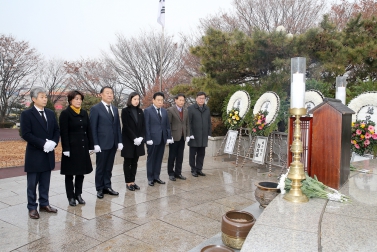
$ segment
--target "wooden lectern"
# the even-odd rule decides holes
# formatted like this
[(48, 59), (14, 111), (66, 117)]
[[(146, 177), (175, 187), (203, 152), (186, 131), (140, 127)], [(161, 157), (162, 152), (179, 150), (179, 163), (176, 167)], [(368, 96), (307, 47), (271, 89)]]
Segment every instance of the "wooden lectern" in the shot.
[(326, 185), (336, 189), (338, 189), (348, 180), (350, 172), (351, 144), (351, 132), (352, 116), (355, 112), (336, 99), (325, 98), (323, 102), (311, 110), (309, 113), (313, 115), (311, 167), (309, 175), (312, 177), (317, 176), (318, 180)]

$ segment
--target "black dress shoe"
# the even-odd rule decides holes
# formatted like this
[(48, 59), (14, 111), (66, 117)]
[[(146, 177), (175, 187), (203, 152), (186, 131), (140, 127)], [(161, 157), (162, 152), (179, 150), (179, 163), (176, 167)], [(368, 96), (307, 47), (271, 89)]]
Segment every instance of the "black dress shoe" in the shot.
[(198, 174), (196, 172), (192, 172), (192, 176), (197, 177), (198, 177)]
[(32, 219), (39, 219), (40, 217), (38, 211), (35, 209), (31, 209), (33, 210), (29, 210), (29, 217)]
[(201, 176), (206, 176), (202, 171), (198, 171), (197, 174)]
[(159, 179), (155, 179), (154, 182), (157, 182), (159, 184), (165, 184), (165, 182)]
[(71, 206), (76, 206), (76, 202), (75, 198), (70, 198), (71, 199), (68, 199), (70, 207)]
[(186, 180), (186, 176), (185, 178), (183, 175), (179, 175), (174, 177), (182, 180)]
[(172, 181), (176, 181), (176, 180), (175, 176), (169, 176), (169, 179)]
[(76, 199), (79, 203), (80, 204), (86, 204), (86, 203), (81, 196), (82, 195), (78, 195), (77, 194)]
[(132, 184), (130, 185), (126, 185), (126, 188), (131, 191), (135, 191), (135, 189), (133, 185)]
[(48, 205), (49, 206), (40, 206), (40, 209), (39, 207), (40, 212), (46, 212), (53, 213), (57, 213), (58, 210)]
[(148, 181), (148, 185), (150, 186), (154, 186), (154, 182), (152, 181)]
[(133, 184), (134, 189), (139, 190), (140, 190), (140, 188), (137, 184)]
[(104, 197), (103, 190), (98, 190), (97, 193), (97, 198), (102, 199)]
[(111, 188), (107, 188), (103, 190), (104, 195), (105, 194), (114, 195), (119, 195), (119, 193), (115, 191)]

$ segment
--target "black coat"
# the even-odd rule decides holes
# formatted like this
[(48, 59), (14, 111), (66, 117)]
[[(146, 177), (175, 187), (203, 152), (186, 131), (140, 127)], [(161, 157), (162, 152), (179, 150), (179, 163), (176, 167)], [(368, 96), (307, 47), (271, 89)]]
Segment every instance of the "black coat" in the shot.
[(78, 114), (69, 107), (61, 112), (59, 119), (61, 136), (61, 140), (63, 152), (70, 151), (70, 158), (62, 154), (61, 167), (61, 174), (72, 175), (81, 175), (91, 173), (93, 170), (89, 153), (89, 150), (93, 150), (94, 146), (92, 134), (88, 115), (86, 111), (82, 109), (80, 110), (80, 114)]
[(204, 105), (202, 111), (200, 110), (198, 105), (196, 103), (188, 107), (188, 111), (190, 128), (190, 135), (194, 135), (194, 139), (190, 139), (187, 146), (194, 147), (207, 147), (208, 143), (208, 136), (211, 136), (211, 121), (210, 110), (208, 106)]
[(59, 140), (59, 128), (53, 111), (48, 109), (44, 109), (46, 117), (47, 117), (48, 127), (46, 127), (45, 123), (37, 109), (33, 105), (33, 107), (22, 112), (20, 121), (21, 125), (22, 138), (27, 142), (25, 157), (25, 172), (42, 172), (52, 170), (55, 168), (55, 155), (54, 151), (47, 153), (44, 152), (44, 146), (47, 139), (51, 140), (58, 144)]
[[(121, 117), (123, 126), (122, 131), (122, 142), (124, 147), (121, 152), (121, 156), (125, 158), (133, 158), (137, 156), (141, 156), (145, 155), (144, 142), (145, 144), (145, 127), (144, 114), (141, 108), (137, 108), (137, 117), (138, 115), (137, 123), (131, 110), (135, 108), (127, 107), (122, 109)], [(138, 146), (134, 145), (134, 139), (139, 137), (143, 137), (143, 142)]]

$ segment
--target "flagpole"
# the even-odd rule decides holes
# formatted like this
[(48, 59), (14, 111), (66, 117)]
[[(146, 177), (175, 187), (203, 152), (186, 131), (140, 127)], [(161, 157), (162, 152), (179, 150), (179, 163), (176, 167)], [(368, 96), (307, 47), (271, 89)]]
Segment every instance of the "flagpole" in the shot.
[(164, 26), (162, 26), (162, 33), (161, 37), (160, 56), (160, 92), (162, 92), (162, 65), (163, 50), (164, 38)]

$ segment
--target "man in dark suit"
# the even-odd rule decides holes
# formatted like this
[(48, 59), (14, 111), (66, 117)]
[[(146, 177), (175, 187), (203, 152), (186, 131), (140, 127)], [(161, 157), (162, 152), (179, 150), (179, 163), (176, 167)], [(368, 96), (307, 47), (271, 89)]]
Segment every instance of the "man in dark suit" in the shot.
[[(178, 94), (175, 98), (175, 105), (167, 109), (171, 130), (172, 137), (174, 141), (169, 147), (168, 169), (169, 179), (172, 181), (176, 181), (176, 178), (184, 180), (187, 179), (181, 174), (182, 170), (183, 156), (185, 145), (185, 141), (189, 143), (190, 137), (190, 132), (189, 125), (188, 112), (186, 108), (184, 108), (185, 100), (185, 94)], [(175, 170), (173, 169), (175, 165)]]
[(22, 112), (20, 121), (22, 137), (27, 143), (25, 157), (25, 171), (27, 174), (27, 194), (28, 202), (27, 207), (29, 211), (29, 217), (33, 219), (39, 219), (39, 214), (37, 210), (38, 205), (36, 202), (36, 188), (38, 185), (39, 195), (39, 210), (52, 213), (56, 213), (58, 210), (50, 206), (49, 199), (49, 192), (51, 172), (55, 167), (55, 158), (54, 149), (58, 143), (60, 134), (57, 122), (53, 111), (45, 108), (47, 101), (47, 89), (40, 87), (35, 87), (29, 92), (34, 105), (34, 106), (29, 109)]
[(106, 86), (101, 88), (100, 95), (102, 99), (101, 102), (92, 107), (90, 111), (90, 123), (92, 130), (94, 144), (94, 148), (96, 153), (96, 167), (95, 182), (98, 198), (103, 198), (105, 194), (116, 195), (120, 194), (111, 188), (111, 182), (112, 172), (116, 151), (123, 149), (119, 116), (117, 108), (110, 103), (113, 101), (114, 96), (112, 87)]
[(159, 178), (161, 169), (162, 160), (166, 143), (172, 143), (170, 128), (170, 124), (168, 118), (167, 111), (163, 108), (162, 108), (164, 100), (164, 95), (162, 92), (158, 92), (153, 95), (153, 104), (149, 107), (144, 110), (145, 124), (146, 128), (147, 158), (147, 174), (148, 182), (149, 186), (154, 186), (154, 181), (160, 184), (164, 184), (166, 183)]
[(209, 107), (205, 105), (206, 94), (203, 92), (197, 92), (196, 103), (188, 107), (189, 120), (190, 124), (190, 140), (188, 144), (190, 146), (189, 153), (189, 164), (191, 168), (192, 176), (196, 177), (206, 175), (202, 172), (205, 153), (205, 149), (208, 144), (208, 139), (211, 135), (211, 120)]

